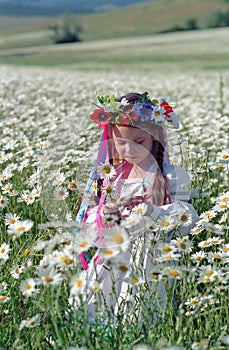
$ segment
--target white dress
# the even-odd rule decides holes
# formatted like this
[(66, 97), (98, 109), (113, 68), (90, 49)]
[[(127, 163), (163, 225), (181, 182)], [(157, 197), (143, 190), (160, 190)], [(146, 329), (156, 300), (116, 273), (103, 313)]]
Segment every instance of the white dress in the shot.
[[(150, 247), (146, 245), (146, 237), (143, 231), (135, 239), (131, 241), (127, 250), (118, 255), (118, 261), (130, 266), (131, 273), (129, 271), (123, 271), (115, 267), (111, 263), (98, 259), (96, 264), (93, 257), (89, 264), (89, 268), (83, 272), (85, 278), (87, 282), (87, 289), (85, 287), (85, 301), (88, 306), (88, 322), (94, 324), (99, 309), (104, 316), (104, 322), (106, 323), (107, 319), (113, 319), (115, 323), (118, 317), (122, 317), (124, 322), (126, 317), (137, 317), (140, 323), (144, 318), (142, 310), (150, 307), (152, 311), (151, 315), (153, 320), (157, 317), (157, 313), (162, 311), (166, 304), (166, 297), (164, 285), (162, 280), (156, 283), (148, 278), (156, 269), (154, 262), (154, 257)], [(165, 165), (164, 173), (167, 178), (172, 200), (171, 204), (160, 206), (161, 207), (154, 206), (154, 210), (151, 216), (152, 221), (164, 215), (171, 215), (182, 205), (186, 206), (192, 214), (193, 218), (192, 224), (188, 227), (182, 227), (183, 235), (187, 235), (194, 224), (198, 220), (198, 216), (191, 204), (188, 203), (189, 197), (188, 192), (188, 188), (190, 181), (189, 177), (185, 170), (177, 166)], [(143, 179), (129, 179), (121, 181), (121, 192), (123, 195), (136, 196), (142, 196), (144, 192), (144, 188), (153, 184), (155, 174), (149, 171)], [(144, 289), (142, 281), (147, 285), (149, 305), (141, 305), (141, 295), (140, 290)], [(98, 282), (102, 288), (97, 292), (91, 291), (86, 295), (89, 286), (95, 282)], [(95, 208), (89, 214), (87, 222), (88, 224), (95, 222)], [(130, 278), (139, 278), (140, 283), (130, 284)], [(99, 257), (99, 248), (95, 255)]]

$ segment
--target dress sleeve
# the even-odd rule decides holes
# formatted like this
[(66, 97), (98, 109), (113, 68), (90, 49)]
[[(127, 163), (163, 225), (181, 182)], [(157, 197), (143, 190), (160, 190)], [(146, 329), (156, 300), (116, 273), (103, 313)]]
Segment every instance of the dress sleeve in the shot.
[(182, 168), (178, 166), (170, 165), (166, 165), (164, 172), (165, 177), (166, 177), (169, 188), (171, 195), (171, 204), (161, 206), (157, 206), (153, 205), (153, 211), (151, 217), (155, 220), (161, 219), (164, 215), (176, 215), (179, 211), (183, 210), (187, 210), (192, 216), (192, 222), (187, 226), (181, 226), (182, 234), (185, 235), (189, 234), (191, 229), (199, 219), (198, 215), (191, 203), (189, 203), (189, 188), (190, 180), (189, 176), (186, 171)]

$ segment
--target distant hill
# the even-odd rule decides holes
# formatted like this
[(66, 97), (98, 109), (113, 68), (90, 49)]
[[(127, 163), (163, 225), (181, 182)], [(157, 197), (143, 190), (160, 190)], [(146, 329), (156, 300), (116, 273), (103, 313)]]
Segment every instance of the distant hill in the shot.
[[(65, 11), (69, 11), (75, 14), (82, 14), (100, 12), (113, 10), (138, 3), (144, 2), (147, 0), (47, 0), (5, 0), (0, 0), (0, 15), (7, 15), (30, 16), (51, 16), (60, 15), (64, 13)], [(151, 0), (154, 1), (161, 1), (159, 0)]]

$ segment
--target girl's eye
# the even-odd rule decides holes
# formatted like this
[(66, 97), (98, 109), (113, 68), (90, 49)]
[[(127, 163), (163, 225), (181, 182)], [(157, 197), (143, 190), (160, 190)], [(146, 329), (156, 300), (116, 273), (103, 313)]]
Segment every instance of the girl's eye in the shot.
[(145, 141), (143, 140), (139, 140), (135, 141), (136, 143), (141, 144)]

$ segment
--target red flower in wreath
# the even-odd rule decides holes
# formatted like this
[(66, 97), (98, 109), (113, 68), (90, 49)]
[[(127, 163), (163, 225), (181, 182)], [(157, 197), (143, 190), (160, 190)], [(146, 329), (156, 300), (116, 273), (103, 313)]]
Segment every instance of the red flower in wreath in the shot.
[(165, 101), (164, 101), (160, 103), (160, 106), (164, 108), (166, 112), (164, 114), (168, 117), (170, 117), (170, 115), (169, 115), (172, 111), (173, 113), (173, 110), (171, 106)]
[(94, 110), (90, 116), (90, 117), (94, 122), (98, 124), (98, 127), (102, 128), (103, 127), (107, 124), (108, 124), (109, 119), (112, 117), (112, 114), (105, 111), (103, 107), (100, 108), (95, 110)]
[(126, 126), (130, 125), (131, 121), (130, 122), (130, 117), (126, 114), (121, 114), (118, 119), (118, 123), (119, 123), (124, 126)]
[(139, 116), (132, 110), (133, 111), (129, 111), (129, 113), (131, 117), (132, 120), (136, 122), (137, 121), (139, 120)]

